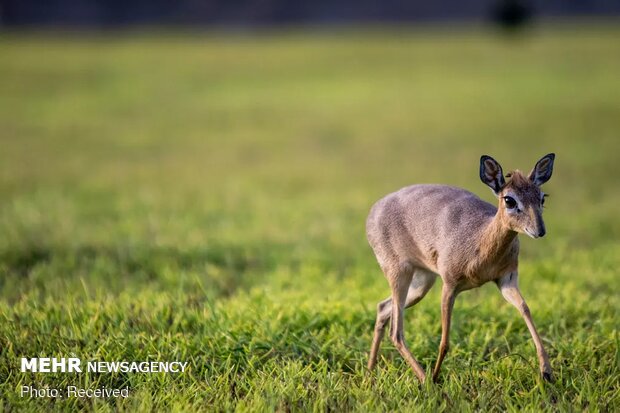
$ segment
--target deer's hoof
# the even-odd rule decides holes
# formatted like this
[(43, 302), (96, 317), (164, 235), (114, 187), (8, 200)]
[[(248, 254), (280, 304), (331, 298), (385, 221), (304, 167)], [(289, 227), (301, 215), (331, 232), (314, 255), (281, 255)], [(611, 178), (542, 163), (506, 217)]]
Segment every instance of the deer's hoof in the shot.
[(544, 380), (551, 383), (554, 382), (554, 379), (552, 374), (551, 371), (542, 371), (541, 375), (542, 375), (543, 380)]

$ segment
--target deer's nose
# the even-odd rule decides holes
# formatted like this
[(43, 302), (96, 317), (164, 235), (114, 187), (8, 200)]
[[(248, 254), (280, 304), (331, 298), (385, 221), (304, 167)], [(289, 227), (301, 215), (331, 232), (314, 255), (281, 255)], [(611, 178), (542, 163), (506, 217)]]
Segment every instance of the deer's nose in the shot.
[(538, 233), (538, 237), (543, 237), (546, 233), (546, 231), (543, 227), (542, 229), (540, 229)]

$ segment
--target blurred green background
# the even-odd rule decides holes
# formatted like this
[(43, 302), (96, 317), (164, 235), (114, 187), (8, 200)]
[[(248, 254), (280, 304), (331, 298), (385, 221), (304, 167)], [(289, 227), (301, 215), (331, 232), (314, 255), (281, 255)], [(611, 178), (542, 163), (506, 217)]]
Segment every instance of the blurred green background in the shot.
[[(618, 167), (620, 112), (620, 29), (614, 24), (555, 24), (514, 36), (481, 29), (344, 29), (328, 31), (270, 30), (253, 35), (186, 32), (121, 32), (109, 35), (5, 32), (0, 38), (0, 332), (2, 401), (4, 407), (126, 409), (330, 409), (391, 410), (407, 408), (532, 409), (619, 409), (617, 276), (620, 233)], [(460, 296), (457, 302), (451, 351), (444, 365), (444, 387), (421, 387), (386, 339), (377, 380), (363, 372), (377, 304), (389, 291), (365, 239), (364, 222), (370, 206), (379, 198), (408, 184), (434, 182), (461, 186), (494, 203), (493, 195), (478, 179), (479, 155), (492, 154), (506, 170), (528, 170), (548, 151), (557, 155), (545, 216), (548, 235), (540, 240), (522, 239), (521, 284), (550, 353), (558, 381), (550, 386), (536, 381), (535, 353), (523, 322), (491, 286)], [(188, 359), (192, 370), (183, 376), (117, 375), (79, 376), (80, 382), (111, 386), (131, 385), (129, 400), (21, 400), (14, 390), (22, 383), (74, 384), (76, 377), (17, 374), (17, 359), (22, 356), (70, 354), (107, 360)], [(439, 339), (438, 287), (407, 315), (405, 333), (414, 355), (427, 367), (433, 362)]]

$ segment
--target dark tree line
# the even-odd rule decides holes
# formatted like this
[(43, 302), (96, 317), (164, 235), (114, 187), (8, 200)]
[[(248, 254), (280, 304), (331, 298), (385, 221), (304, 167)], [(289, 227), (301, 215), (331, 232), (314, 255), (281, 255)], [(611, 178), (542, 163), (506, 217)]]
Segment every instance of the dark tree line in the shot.
[(366, 22), (402, 22), (460, 20), (480, 20), (491, 19), (513, 25), (526, 21), (531, 15), (558, 16), (620, 14), (620, 0), (436, 0), (432, 1), (400, 0), (90, 0), (0, 0), (0, 22), (5, 25), (42, 25), (103, 27), (141, 24), (146, 25), (240, 25), (307, 24), (330, 24)]

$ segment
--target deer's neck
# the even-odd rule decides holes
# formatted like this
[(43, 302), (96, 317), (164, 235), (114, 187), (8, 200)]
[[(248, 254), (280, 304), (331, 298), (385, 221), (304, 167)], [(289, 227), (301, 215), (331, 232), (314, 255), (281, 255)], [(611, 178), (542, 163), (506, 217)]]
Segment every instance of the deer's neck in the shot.
[(506, 253), (511, 251), (513, 242), (518, 234), (506, 225), (501, 214), (503, 211), (499, 210), (489, 223), (482, 233), (479, 254), (480, 263), (488, 263), (503, 259), (506, 255)]

